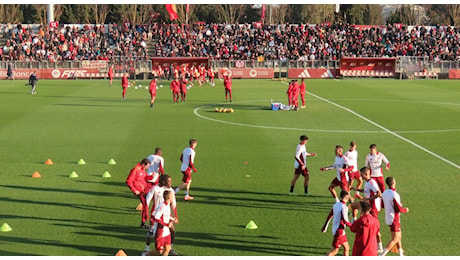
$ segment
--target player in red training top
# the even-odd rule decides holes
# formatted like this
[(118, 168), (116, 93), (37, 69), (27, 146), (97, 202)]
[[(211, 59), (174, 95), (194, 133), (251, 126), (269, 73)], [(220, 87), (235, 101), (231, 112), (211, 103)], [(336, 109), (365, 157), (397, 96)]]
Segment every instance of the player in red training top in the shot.
[(230, 102), (232, 102), (232, 80), (230, 76), (230, 75), (226, 74), (228, 75), (224, 77), (224, 81), (225, 93), (226, 102), (228, 102), (228, 97), (230, 98)]
[(156, 97), (157, 89), (157, 80), (155, 76), (151, 81), (150, 84), (149, 88), (149, 92), (151, 97), (150, 103), (150, 107), (153, 108), (154, 106), (154, 102)]
[(180, 92), (180, 83), (177, 77), (171, 82), (170, 87), (171, 91), (173, 95), (173, 101), (174, 103), (178, 103), (179, 102)]
[(123, 74), (123, 75), (121, 79), (122, 91), (122, 99), (125, 99), (126, 95), (126, 92), (129, 84), (128, 80), (127, 76), (128, 78), (128, 73), (127, 73)]
[(180, 94), (181, 102), (185, 102), (187, 91), (187, 84), (188, 82), (185, 76), (185, 74), (184, 73), (181, 77), (181, 80), (179, 81), (180, 85)]
[(141, 216), (142, 219), (140, 227), (143, 228), (149, 228), (145, 223), (148, 218), (148, 206), (146, 200), (146, 196), (151, 186), (146, 179), (147, 174), (146, 171), (150, 165), (149, 159), (145, 158), (134, 167), (130, 172), (126, 180), (126, 183), (130, 189), (134, 194), (134, 195), (138, 196), (142, 205)]
[(110, 66), (108, 72), (109, 83), (109, 87), (112, 87), (113, 78), (114, 74), (113, 68), (113, 64), (111, 65)]
[(404, 256), (403, 252), (401, 240), (402, 234), (401, 235), (400, 213), (405, 213), (409, 212), (409, 208), (404, 208), (401, 203), (400, 196), (396, 191), (396, 180), (391, 176), (386, 178), (386, 184), (388, 185), (388, 189), (383, 192), (382, 197), (384, 205), (385, 211), (385, 221), (387, 225), (389, 225), (391, 233), (391, 239), (388, 243), (386, 247), (380, 255), (381, 256), (385, 256), (393, 247), (395, 244), (400, 256)]
[(299, 102), (298, 102), (300, 91), (300, 86), (296, 79), (295, 81), (294, 79), (293, 86), (293, 100), (294, 110), (296, 110), (296, 112), (299, 108)]
[(382, 167), (383, 169), (383, 162), (386, 165), (385, 170), (389, 171), (390, 167), (390, 163), (383, 153), (377, 151), (377, 145), (375, 144), (371, 144), (369, 148), (370, 149), (370, 153), (366, 156), (365, 165), (367, 167), (370, 169), (371, 175), (372, 178), (375, 179), (379, 186), (380, 191), (384, 191), (385, 189), (384, 179), (383, 172)]
[(329, 214), (323, 227), (321, 230), (324, 233), (326, 233), (327, 228), (332, 218), (333, 222), (332, 232), (334, 236), (331, 249), (327, 256), (335, 256), (338, 252), (341, 246), (343, 247), (343, 252), (344, 256), (349, 256), (349, 244), (346, 236), (345, 229), (346, 226), (351, 226), (351, 224), (348, 220), (348, 210), (347, 203), (350, 197), (348, 191), (341, 191), (340, 196), (340, 201), (335, 203)]
[(349, 191), (348, 180), (348, 176), (347, 172), (353, 167), (346, 166), (349, 164), (347, 158), (343, 154), (343, 148), (340, 144), (335, 147), (335, 160), (333, 164), (329, 166), (320, 168), (320, 171), (325, 171), (329, 170), (336, 169), (336, 177), (332, 180), (330, 185), (329, 190), (333, 197), (335, 198), (336, 202), (339, 201), (335, 188), (339, 186), (341, 187), (341, 190)]
[(291, 80), (290, 82), (287, 90), (286, 93), (288, 97), (288, 102), (289, 108), (293, 109), (293, 82), (295, 81)]
[(300, 90), (300, 95), (302, 103), (302, 104), (301, 108), (305, 108), (306, 107), (305, 104), (305, 100), (306, 88), (305, 79), (303, 78), (301, 79)]
[(352, 252), (352, 256), (377, 256), (377, 235), (380, 231), (380, 225), (379, 220), (370, 214), (371, 207), (372, 207), (370, 203), (366, 201), (362, 201), (360, 207), (362, 210), (362, 216), (351, 225), (350, 230), (351, 231), (356, 234), (353, 248)]

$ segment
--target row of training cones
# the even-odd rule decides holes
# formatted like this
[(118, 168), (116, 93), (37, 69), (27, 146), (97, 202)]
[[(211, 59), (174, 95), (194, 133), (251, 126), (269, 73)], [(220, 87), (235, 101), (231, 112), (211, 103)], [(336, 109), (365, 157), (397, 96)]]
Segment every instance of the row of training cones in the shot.
[[(69, 176), (69, 178), (77, 178), (79, 177), (77, 173), (74, 171), (73, 170)], [(35, 171), (32, 175), (31, 177), (34, 178), (40, 178), (41, 176), (39, 172), (37, 171)], [(110, 178), (111, 176), (111, 174), (107, 171), (105, 171), (102, 175), (101, 177), (106, 178)]]
[[(45, 161), (45, 165), (52, 165), (54, 164), (52, 160), (51, 159), (48, 159)], [(77, 161), (77, 164), (82, 165), (86, 164), (85, 160), (81, 158), (81, 159)], [(107, 164), (111, 165), (115, 165), (116, 163), (117, 162), (113, 159), (110, 159)]]

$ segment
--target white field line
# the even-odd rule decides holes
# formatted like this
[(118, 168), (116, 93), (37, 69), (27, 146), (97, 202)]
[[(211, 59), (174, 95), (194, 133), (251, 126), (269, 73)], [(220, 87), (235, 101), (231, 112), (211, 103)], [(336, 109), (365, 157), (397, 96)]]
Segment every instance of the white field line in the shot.
[(411, 144), (421, 150), (457, 168), (458, 169), (460, 169), (460, 166), (429, 150), (406, 138), (388, 129), (369, 119), (357, 113), (350, 109), (335, 103), (331, 101), (314, 94), (309, 92), (306, 93), (316, 98), (335, 106), (340, 108), (373, 125), (394, 136), (402, 140)]

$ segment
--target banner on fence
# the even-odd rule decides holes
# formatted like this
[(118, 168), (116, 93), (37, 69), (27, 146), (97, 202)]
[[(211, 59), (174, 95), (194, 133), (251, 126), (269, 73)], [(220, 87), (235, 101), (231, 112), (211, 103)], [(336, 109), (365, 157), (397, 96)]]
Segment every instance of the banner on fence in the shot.
[[(233, 78), (274, 78), (274, 69), (270, 68), (256, 68), (252, 69), (246, 68), (232, 68), (226, 70), (230, 75)], [(219, 78), (223, 78), (222, 71), (222, 69), (218, 69), (218, 76)]]
[(340, 62), (340, 75), (347, 76), (368, 76), (372, 77), (376, 76), (381, 77), (391, 77), (395, 74), (396, 62), (397, 58), (367, 58), (343, 57)]
[(207, 69), (209, 66), (209, 58), (203, 57), (194, 58), (188, 57), (180, 57), (174, 58), (176, 57), (165, 58), (156, 57), (152, 58), (152, 68), (156, 69), (158, 66), (167, 67), (171, 66), (171, 65), (175, 67), (179, 66), (183, 64), (188, 64), (189, 67), (194, 66), (196, 67), (204, 65)]
[[(103, 78), (108, 75), (104, 72), (101, 73), (98, 69), (94, 68), (89, 68), (87, 69), (14, 69), (13, 74), (15, 79), (28, 79), (31, 73), (35, 71), (38, 79), (64, 79), (85, 78)], [(0, 78), (6, 78), (7, 70), (5, 69), (0, 69)]]
[(460, 69), (450, 69), (449, 72), (449, 79), (460, 79)]
[(335, 69), (328, 69), (324, 68), (316, 69), (303, 69), (305, 68), (297, 69), (292, 69), (292, 68), (288, 70), (288, 78), (336, 78), (339, 74), (339, 70)]

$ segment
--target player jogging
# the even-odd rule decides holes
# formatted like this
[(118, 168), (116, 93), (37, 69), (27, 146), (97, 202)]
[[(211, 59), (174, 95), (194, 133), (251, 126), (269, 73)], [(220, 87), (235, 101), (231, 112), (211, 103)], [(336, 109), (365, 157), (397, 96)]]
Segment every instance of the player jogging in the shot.
[(329, 170), (336, 169), (337, 176), (332, 180), (330, 185), (328, 189), (337, 202), (339, 201), (335, 188), (339, 186), (342, 188), (340, 190), (349, 191), (348, 180), (348, 176), (347, 172), (353, 167), (348, 167), (349, 163), (347, 159), (343, 154), (343, 148), (340, 144), (335, 147), (335, 160), (333, 164), (329, 166), (320, 168), (320, 171), (325, 171)]
[(329, 224), (332, 218), (333, 222), (332, 232), (333, 236), (334, 236), (331, 249), (327, 256), (335, 256), (338, 252), (341, 246), (343, 249), (343, 256), (349, 256), (349, 244), (346, 236), (345, 227), (347, 226), (351, 227), (351, 223), (348, 220), (348, 210), (347, 203), (350, 197), (348, 191), (341, 191), (340, 196), (340, 201), (335, 203), (328, 216), (321, 230), (325, 234)]
[(349, 165), (353, 167), (353, 169), (352, 170), (348, 172), (349, 180), (349, 187), (351, 188), (354, 179), (356, 179), (357, 180), (356, 191), (354, 196), (357, 198), (362, 199), (362, 197), (359, 193), (359, 189), (361, 188), (362, 184), (362, 178), (358, 168), (358, 162), (357, 164), (358, 158), (358, 153), (356, 149), (356, 142), (351, 141), (350, 145), (350, 149), (345, 153), (345, 157), (347, 158)]
[(365, 166), (369, 168), (371, 172), (371, 177), (376, 180), (378, 184), (381, 191), (385, 190), (385, 188), (383, 172), (382, 167), (383, 169), (383, 162), (386, 165), (385, 170), (389, 170), (390, 166), (390, 162), (389, 161), (384, 154), (377, 151), (377, 145), (375, 144), (371, 144), (369, 148), (370, 149), (370, 153), (366, 156), (365, 165)]
[(157, 90), (157, 81), (155, 77), (151, 80), (149, 87), (149, 91), (151, 98), (150, 103), (150, 107), (153, 109), (156, 96)]
[(308, 153), (306, 150), (306, 145), (308, 141), (308, 138), (305, 134), (300, 137), (300, 142), (297, 146), (295, 156), (294, 167), (295, 169), (293, 178), (291, 181), (291, 183), (289, 195), (295, 195), (294, 191), (295, 183), (301, 174), (304, 178), (304, 196), (312, 196), (308, 192), (309, 178), (309, 174), (308, 169), (306, 164), (307, 160), (307, 157), (312, 156), (316, 157), (316, 153)]
[(195, 198), (189, 194), (190, 187), (192, 180), (191, 173), (192, 175), (192, 170), (196, 173), (197, 171), (194, 165), (195, 153), (196, 155), (195, 149), (197, 145), (197, 140), (195, 139), (190, 139), (189, 142), (189, 147), (185, 148), (182, 153), (180, 159), (181, 163), (182, 161), (181, 167), (181, 171), (183, 174), (182, 184), (178, 187), (175, 189), (175, 193), (178, 193), (181, 189), (186, 188), (184, 200), (192, 200)]
[(114, 74), (113, 68), (113, 64), (111, 64), (108, 71), (109, 85), (109, 87), (112, 87), (113, 78)]
[(400, 213), (405, 213), (409, 212), (409, 208), (404, 208), (402, 204), (400, 199), (400, 195), (396, 191), (396, 179), (390, 176), (386, 178), (386, 184), (388, 185), (388, 189), (384, 191), (382, 195), (382, 199), (384, 204), (385, 212), (385, 221), (387, 225), (389, 225), (391, 233), (391, 239), (388, 243), (386, 247), (380, 255), (381, 256), (385, 256), (395, 245), (398, 250), (400, 256), (404, 256), (401, 241), (402, 234), (401, 231), (400, 217)]

